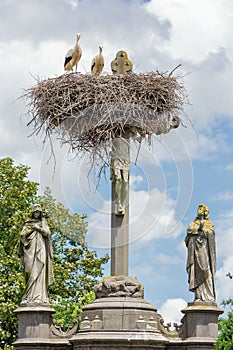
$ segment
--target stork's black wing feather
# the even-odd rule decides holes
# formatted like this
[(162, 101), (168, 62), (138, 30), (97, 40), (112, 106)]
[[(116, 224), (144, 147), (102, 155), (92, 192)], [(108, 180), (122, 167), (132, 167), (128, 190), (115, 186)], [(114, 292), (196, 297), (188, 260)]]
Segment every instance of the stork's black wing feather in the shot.
[(64, 68), (68, 62), (72, 59), (72, 56), (70, 56), (66, 57), (68, 56), (65, 57)]
[(91, 73), (93, 71), (95, 64), (95, 62), (93, 62), (91, 66)]

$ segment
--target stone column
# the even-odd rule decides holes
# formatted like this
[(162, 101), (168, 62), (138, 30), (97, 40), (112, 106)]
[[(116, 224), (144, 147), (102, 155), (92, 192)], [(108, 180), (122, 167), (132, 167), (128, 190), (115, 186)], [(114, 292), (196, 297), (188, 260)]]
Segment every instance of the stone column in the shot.
[[(121, 138), (113, 139), (112, 161), (111, 165), (112, 181), (112, 193), (111, 216), (111, 276), (117, 276), (121, 275), (128, 276), (128, 256), (129, 234), (129, 174), (130, 152), (130, 141), (127, 137)], [(124, 210), (122, 214), (117, 213), (117, 202), (116, 179), (120, 174), (122, 181), (128, 177), (128, 180), (124, 182), (124, 191), (125, 191), (123, 204)]]
[(112, 202), (111, 225), (111, 275), (114, 276), (121, 275), (128, 276), (128, 255), (129, 233), (129, 182), (128, 187), (126, 200), (125, 213), (123, 216), (119, 216), (115, 215), (115, 209), (116, 197), (115, 184), (116, 183), (112, 182)]
[(211, 350), (214, 348), (214, 344), (217, 339), (218, 335), (218, 316), (224, 312), (215, 305), (206, 304), (188, 303), (188, 306), (181, 311), (185, 315), (183, 319), (183, 332), (182, 336), (187, 349), (198, 349)]
[(52, 350), (68, 350), (71, 346), (68, 339), (62, 339), (58, 337), (55, 338), (52, 334), (51, 329), (53, 323), (53, 319), (52, 314), (56, 312), (48, 305), (39, 305), (37, 306), (21, 306), (17, 309), (15, 311), (18, 317), (18, 337), (17, 341), (13, 343), (14, 347), (18, 350), (45, 350), (43, 349)]

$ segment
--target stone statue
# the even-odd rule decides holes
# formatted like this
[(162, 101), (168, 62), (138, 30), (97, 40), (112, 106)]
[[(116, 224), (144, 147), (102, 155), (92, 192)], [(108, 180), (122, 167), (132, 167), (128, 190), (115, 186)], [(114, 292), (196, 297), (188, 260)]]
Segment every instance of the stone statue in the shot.
[(187, 263), (187, 269), (189, 285), (189, 290), (193, 292), (195, 296), (194, 301), (196, 303), (202, 302), (208, 304), (215, 304), (215, 296), (214, 277), (216, 269), (215, 235), (214, 227), (209, 218), (209, 209), (205, 204), (200, 204), (197, 211), (197, 217), (188, 227), (185, 242), (188, 250)]
[(25, 281), (26, 285), (24, 294), (21, 305), (30, 304), (49, 304), (48, 293), (48, 286), (53, 283), (54, 279), (52, 263), (53, 254), (51, 236), (50, 230), (46, 221), (42, 216), (42, 209), (40, 205), (37, 204), (33, 206), (30, 219), (26, 221), (20, 235), (19, 255), (25, 274)]
[(113, 143), (111, 155), (110, 174), (110, 178), (115, 184), (116, 199), (117, 203), (116, 207), (115, 214), (120, 216), (125, 214), (125, 203), (127, 195), (128, 188), (129, 174), (130, 161), (129, 160), (129, 140), (124, 138), (116, 138), (111, 142)]

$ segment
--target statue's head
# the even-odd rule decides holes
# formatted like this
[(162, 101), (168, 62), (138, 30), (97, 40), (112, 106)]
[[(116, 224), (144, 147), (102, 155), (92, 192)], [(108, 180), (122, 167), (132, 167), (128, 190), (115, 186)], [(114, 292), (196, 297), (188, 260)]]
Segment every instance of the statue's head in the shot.
[(33, 206), (31, 210), (31, 215), (32, 219), (42, 219), (42, 209), (41, 205), (37, 204), (33, 205)]
[(207, 205), (203, 204), (199, 204), (197, 212), (197, 218), (201, 219), (205, 219), (208, 220), (209, 218), (209, 207)]

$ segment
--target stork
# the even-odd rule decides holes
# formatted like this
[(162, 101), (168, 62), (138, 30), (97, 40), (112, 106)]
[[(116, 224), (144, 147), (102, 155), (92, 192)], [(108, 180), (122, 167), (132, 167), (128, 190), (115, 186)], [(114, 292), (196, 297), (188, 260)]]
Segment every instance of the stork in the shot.
[(91, 71), (93, 75), (98, 75), (102, 72), (104, 65), (104, 58), (102, 54), (102, 51), (103, 47), (101, 46), (99, 46), (99, 55), (95, 56), (93, 60), (92, 59)]
[(125, 51), (121, 50), (122, 51), (117, 52), (116, 57), (111, 63), (111, 67), (113, 75), (114, 74), (120, 74), (131, 73), (133, 68), (133, 64), (132, 63), (129, 59), (127, 54)]
[(76, 66), (76, 72), (77, 70), (77, 66), (82, 54), (82, 50), (79, 44), (80, 36), (82, 35), (78, 34), (76, 36), (77, 39), (76, 44), (73, 48), (68, 51), (65, 57), (64, 68), (65, 71), (69, 71), (73, 70), (73, 67)]

